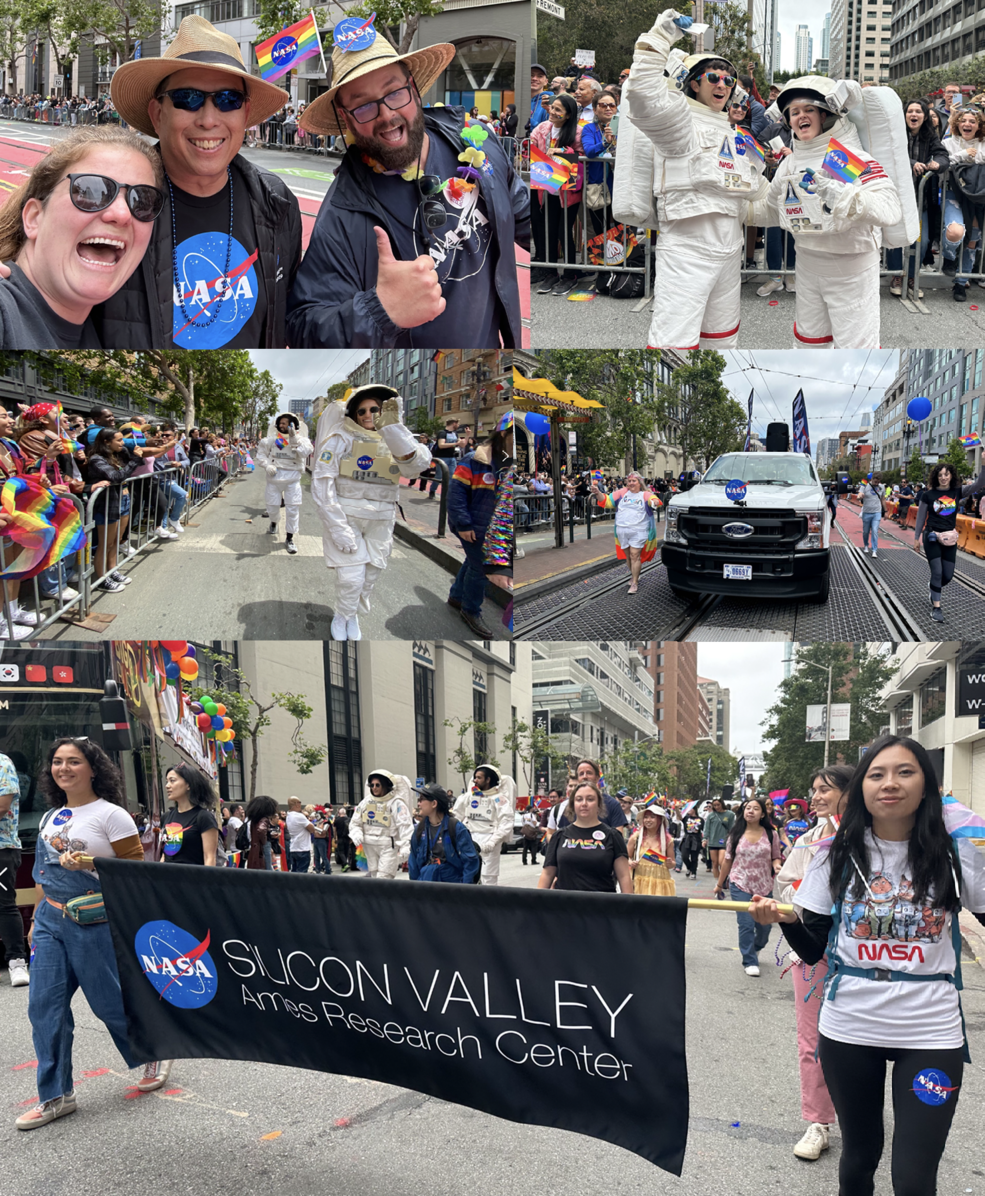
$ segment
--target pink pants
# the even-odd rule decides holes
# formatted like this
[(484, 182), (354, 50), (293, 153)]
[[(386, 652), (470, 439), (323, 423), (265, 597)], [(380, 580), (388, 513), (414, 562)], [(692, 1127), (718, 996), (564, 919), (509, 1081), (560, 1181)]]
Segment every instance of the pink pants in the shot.
[[(811, 966), (799, 963), (791, 970), (794, 982), (802, 1108), (802, 1116), (805, 1121), (832, 1125), (836, 1120), (836, 1114), (825, 1083), (820, 1061), (814, 1058), (818, 1040), (818, 1021), (822, 986), (828, 970), (826, 962), (822, 960), (815, 967), (811, 981), (805, 980), (805, 974), (811, 976)], [(807, 995), (815, 984), (814, 994), (805, 1002)]]

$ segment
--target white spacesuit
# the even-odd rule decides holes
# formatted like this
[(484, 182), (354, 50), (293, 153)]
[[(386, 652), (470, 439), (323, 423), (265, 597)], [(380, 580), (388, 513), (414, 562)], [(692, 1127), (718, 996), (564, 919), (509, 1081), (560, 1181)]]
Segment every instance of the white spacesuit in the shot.
[[(408, 859), (413, 828), (411, 790), (409, 778), (377, 768), (367, 776), (364, 798), (355, 809), (349, 821), (348, 833), (355, 846), (363, 846), (368, 867), (368, 874), (371, 878), (394, 879), (400, 864)], [(380, 781), (379, 792), (373, 793), (373, 779)]]
[[(856, 126), (846, 113), (862, 102), (862, 88), (853, 80), (836, 80), (813, 75), (788, 81), (776, 101), (788, 125), (790, 105), (799, 100), (821, 110), (823, 131), (803, 142), (794, 127), (790, 154), (782, 158), (766, 199), (753, 205), (748, 221), (755, 226), (780, 225), (796, 238), (796, 315), (794, 331), (796, 347), (873, 348), (880, 346), (880, 305), (879, 284), (881, 228), (900, 222), (902, 211), (898, 190), (879, 162), (864, 150)], [(832, 138), (868, 164), (854, 184), (840, 181), (820, 168)]]
[[(335, 640), (360, 639), (357, 612), (369, 613), (369, 597), (381, 572), (385, 569), (391, 551), (400, 477), (415, 478), (431, 464), (431, 453), (403, 423), (403, 401), (392, 387), (369, 385), (348, 393), (343, 400), (329, 404), (318, 421), (312, 487), (312, 493), (324, 526), (323, 545), (326, 565), (337, 572), (336, 608), (330, 631)], [(381, 408), (373, 417), (374, 427), (361, 426), (354, 416), (371, 399)]]
[[(456, 801), (453, 811), (457, 819), (466, 825), (481, 856), (481, 884), (498, 885), (502, 844), (510, 839), (513, 833), (517, 791), (515, 781), (490, 765), (481, 765), (476, 768), (472, 785)], [(480, 778), (479, 773), (486, 773), (486, 778)]]
[[(655, 296), (647, 346), (686, 349), (735, 347), (738, 337), (744, 220), (749, 201), (765, 196), (767, 188), (762, 160), (739, 141), (725, 114), (694, 98), (691, 81), (701, 86), (704, 65), (721, 57), (710, 51), (684, 58), (670, 48), (690, 22), (674, 10), (665, 10), (650, 31), (637, 40), (631, 72), (622, 94), (624, 116), (652, 142), (652, 188), (660, 230), (655, 242)], [(616, 171), (634, 172), (641, 177), (635, 163), (617, 158)]]
[(287, 550), (293, 555), (297, 550), (292, 537), (298, 530), (302, 494), (300, 481), (306, 460), (312, 451), (312, 443), (303, 433), (297, 415), (283, 413), (270, 421), (266, 436), (258, 443), (255, 461), (265, 470), (267, 477), (265, 499), (270, 533), (275, 534), (282, 497), (286, 511)]

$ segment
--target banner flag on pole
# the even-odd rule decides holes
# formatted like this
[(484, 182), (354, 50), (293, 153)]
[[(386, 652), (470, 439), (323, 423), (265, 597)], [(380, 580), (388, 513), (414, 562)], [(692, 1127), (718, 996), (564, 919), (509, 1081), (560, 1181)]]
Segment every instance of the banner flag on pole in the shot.
[(802, 388), (794, 398), (792, 408), (793, 436), (792, 451), (804, 453), (810, 457), (811, 450), (805, 401)]
[[(603, 894), (351, 879), (175, 865), (156, 867), (114, 859), (99, 859), (99, 869), (135, 1059), (218, 1058), (289, 1065), (398, 1085), (517, 1122), (562, 1128), (622, 1146), (677, 1176), (682, 1170), (690, 1110), (685, 1050), (684, 900), (641, 896), (619, 901)], [(534, 920), (541, 932), (535, 954), (516, 950)]]
[(752, 417), (754, 394), (754, 390), (751, 390), (748, 400), (748, 418), (747, 433), (743, 452), (749, 452), (751, 447), (751, 429)]
[(255, 46), (255, 51), (262, 78), (266, 81), (272, 81), (287, 73), (308, 57), (322, 52), (317, 25), (313, 12), (309, 11), (307, 16)]

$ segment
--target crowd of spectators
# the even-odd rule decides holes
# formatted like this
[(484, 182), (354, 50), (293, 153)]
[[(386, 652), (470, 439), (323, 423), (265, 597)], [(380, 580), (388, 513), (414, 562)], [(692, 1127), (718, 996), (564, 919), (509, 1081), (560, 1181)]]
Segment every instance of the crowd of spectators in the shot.
[(120, 124), (120, 118), (108, 93), (93, 97), (77, 96), (65, 97), (39, 93), (27, 94), (22, 92), (15, 95), (0, 95), (0, 119), (34, 121), (46, 124), (76, 127), (85, 125)]

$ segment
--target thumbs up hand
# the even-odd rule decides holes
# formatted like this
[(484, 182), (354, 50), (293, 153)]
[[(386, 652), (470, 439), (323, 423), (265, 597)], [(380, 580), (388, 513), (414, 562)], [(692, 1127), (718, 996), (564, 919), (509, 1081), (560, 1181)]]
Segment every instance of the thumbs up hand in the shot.
[(423, 254), (412, 261), (399, 261), (394, 258), (388, 236), (382, 228), (374, 226), (378, 249), (379, 260), (376, 290), (379, 299), (391, 320), (400, 328), (413, 328), (429, 322), (441, 314), (446, 307), (432, 257)]

